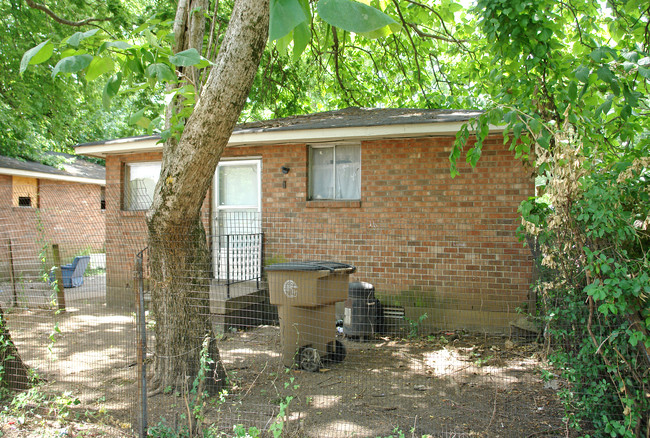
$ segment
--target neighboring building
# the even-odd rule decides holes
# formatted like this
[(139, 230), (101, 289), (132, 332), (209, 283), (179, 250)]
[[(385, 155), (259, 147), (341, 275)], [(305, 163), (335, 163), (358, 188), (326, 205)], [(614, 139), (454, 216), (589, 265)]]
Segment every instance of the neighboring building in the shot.
[[(426, 323), (433, 327), (503, 330), (516, 315), (516, 308), (526, 306), (532, 275), (533, 259), (514, 234), (520, 220), (517, 211), (520, 202), (533, 194), (535, 188), (529, 172), (508, 148), (499, 129), (485, 141), (481, 161), (476, 169), (459, 162), (460, 175), (452, 180), (449, 174), (449, 156), (455, 136), (462, 124), (479, 113), (471, 111), (348, 108), (344, 110), (238, 125), (221, 159), (203, 209), (214, 256), (214, 278), (223, 277), (224, 239), (219, 236), (264, 233), (261, 263), (310, 259), (327, 259), (354, 264), (358, 269), (352, 280), (372, 282), (384, 305), (404, 309), (407, 317), (417, 321), (420, 314), (427, 313)], [(107, 298), (110, 305), (132, 303), (134, 257), (146, 244), (145, 211), (150, 204), (160, 169), (162, 147), (156, 135), (77, 145), (76, 153), (106, 158)]]
[(62, 169), (38, 163), (0, 156), (0, 277), (9, 278), (12, 274), (16, 278), (28, 279), (35, 276), (40, 278), (52, 265), (52, 244), (59, 244), (62, 263), (68, 263), (76, 253), (103, 252), (105, 236), (105, 170), (103, 166), (69, 154), (50, 152), (63, 160)]

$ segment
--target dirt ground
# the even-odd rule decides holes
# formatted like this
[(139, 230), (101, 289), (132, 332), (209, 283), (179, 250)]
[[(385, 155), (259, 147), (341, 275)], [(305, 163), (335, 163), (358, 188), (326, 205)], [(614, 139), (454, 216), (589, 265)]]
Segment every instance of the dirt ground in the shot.
[[(220, 403), (215, 399), (206, 405), (205, 423), (218, 423), (221, 430), (228, 433), (236, 423), (267, 430), (277, 419), (281, 404), (291, 397), (286, 413), (283, 437), (379, 437), (402, 432), (407, 436), (538, 437), (573, 436), (566, 428), (557, 392), (564, 385), (560, 380), (542, 381), (541, 372), (545, 367), (541, 358), (541, 346), (533, 342), (526, 343), (504, 337), (489, 337), (460, 333), (436, 333), (415, 339), (381, 337), (366, 343), (340, 337), (348, 352), (342, 363), (328, 364), (317, 373), (287, 369), (280, 363), (280, 336), (278, 327), (263, 326), (249, 330), (226, 334), (220, 341), (220, 351), (232, 384), (228, 394)], [(65, 314), (53, 316), (51, 311), (15, 311), (8, 316), (9, 327), (23, 358), (46, 382), (43, 390), (57, 392), (69, 391), (80, 402), (67, 424), (54, 423), (53, 427), (67, 428), (63, 436), (127, 436), (134, 433), (138, 409), (138, 378), (135, 363), (135, 327), (133, 314), (112, 314), (98, 301), (92, 299), (72, 303)], [(185, 399), (182, 394), (169, 393), (150, 397), (148, 403), (150, 427), (163, 423), (176, 428), (184, 426)], [(30, 435), (30, 426), (6, 418), (0, 426), (1, 436), (50, 436), (44, 434)], [(93, 429), (92, 423), (106, 425), (104, 429)], [(59, 332), (53, 330), (55, 319)]]

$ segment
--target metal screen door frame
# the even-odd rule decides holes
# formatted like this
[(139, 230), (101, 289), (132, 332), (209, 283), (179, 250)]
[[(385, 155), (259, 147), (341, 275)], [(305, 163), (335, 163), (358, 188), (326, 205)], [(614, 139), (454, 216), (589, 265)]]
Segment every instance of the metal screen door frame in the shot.
[[(216, 279), (244, 280), (252, 272), (259, 271), (261, 267), (261, 251), (250, 247), (261, 245), (261, 184), (262, 161), (260, 157), (242, 159), (224, 160), (219, 163), (215, 172), (213, 196), (213, 218), (212, 222), (213, 232), (213, 271)], [(256, 196), (248, 196), (247, 202), (228, 203), (227, 195), (223, 196), (223, 191), (228, 189), (223, 186), (234, 182), (234, 186), (242, 189), (253, 187), (257, 190)], [(236, 172), (226, 172), (238, 168), (252, 167), (255, 171), (254, 179), (238, 184)]]

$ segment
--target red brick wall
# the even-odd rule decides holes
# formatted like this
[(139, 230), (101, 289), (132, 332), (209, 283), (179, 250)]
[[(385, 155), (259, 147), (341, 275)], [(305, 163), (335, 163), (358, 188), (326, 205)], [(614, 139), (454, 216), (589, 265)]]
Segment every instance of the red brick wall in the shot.
[[(52, 244), (59, 244), (62, 263), (69, 263), (76, 254), (103, 251), (105, 236), (105, 215), (101, 208), (101, 189), (100, 185), (74, 183), (44, 179), (38, 179), (38, 199), (35, 207), (12, 207), (12, 176), (0, 175), (0, 223), (2, 227), (0, 234), (0, 276), (9, 277), (9, 258), (13, 260), (15, 275), (25, 278), (38, 277), (53, 265), (52, 252)], [(11, 240), (11, 258), (9, 254), (9, 244)], [(43, 254), (47, 258), (42, 261)]]
[[(106, 284), (107, 290), (107, 301), (109, 305), (119, 307), (133, 307), (135, 300), (134, 294), (135, 280), (135, 259), (137, 254), (147, 247), (147, 231), (145, 215), (146, 211), (123, 211), (123, 197), (124, 167), (126, 163), (162, 161), (162, 152), (151, 152), (134, 154), (114, 155), (106, 157), (106, 200), (107, 222), (106, 230), (107, 276)], [(205, 201), (203, 209), (204, 224), (209, 231), (209, 195)]]
[[(517, 211), (518, 204), (533, 193), (533, 184), (528, 172), (503, 145), (502, 136), (486, 140), (480, 164), (475, 170), (459, 162), (461, 176), (450, 179), (448, 158), (453, 137), (439, 137), (415, 139), (365, 141), (361, 143), (361, 201), (307, 201), (308, 148), (302, 144), (228, 148), (224, 157), (262, 157), (262, 222), (265, 235), (265, 262), (290, 260), (327, 259), (350, 263), (358, 268), (352, 279), (371, 282), (384, 302), (404, 307), (408, 316), (415, 319), (425, 311), (428, 315), (427, 322), (435, 327), (502, 328), (514, 317), (515, 308), (525, 305), (532, 276), (532, 263), (529, 252), (516, 238), (515, 230), (519, 222)], [(110, 273), (111, 268), (129, 273), (135, 251), (145, 246), (144, 212), (121, 212), (121, 170), (123, 162), (160, 160), (160, 154), (133, 154), (107, 158), (107, 203), (108, 215), (107, 240), (109, 283), (120, 287), (133, 281)], [(209, 216), (209, 194), (204, 209), (206, 220)], [(281, 172), (282, 165), (291, 169), (287, 175)]]
[[(515, 231), (519, 223), (518, 204), (534, 192), (531, 175), (504, 145), (500, 135), (486, 141), (478, 167), (473, 169), (465, 163), (459, 163), (460, 177), (450, 178), (448, 160), (453, 138), (436, 138), (366, 141), (361, 144), (361, 201), (307, 201), (307, 148), (303, 145), (288, 145), (269, 148), (238, 148), (229, 150), (229, 156), (263, 156), (263, 218), (265, 237), (265, 257), (280, 260), (324, 258), (350, 263), (358, 267), (354, 279), (373, 283), (379, 296), (386, 302), (405, 307), (407, 315), (413, 319), (426, 312), (429, 324), (440, 327), (503, 328), (514, 316), (515, 308), (525, 306), (532, 277), (532, 262), (529, 251), (516, 238)], [(279, 171), (284, 164), (292, 169), (286, 176)]]

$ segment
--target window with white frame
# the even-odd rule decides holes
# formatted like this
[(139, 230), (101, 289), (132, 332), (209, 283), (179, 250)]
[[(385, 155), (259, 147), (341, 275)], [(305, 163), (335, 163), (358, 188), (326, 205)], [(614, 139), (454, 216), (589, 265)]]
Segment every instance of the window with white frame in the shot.
[(130, 211), (148, 210), (153, 200), (154, 191), (160, 175), (161, 167), (161, 162), (143, 162), (141, 163), (129, 163), (125, 164), (124, 174), (125, 178), (124, 185), (124, 196), (123, 209)]
[(361, 158), (361, 149), (359, 144), (336, 144), (338, 145), (315, 146), (309, 146), (309, 200), (360, 200), (361, 176), (360, 172)]

